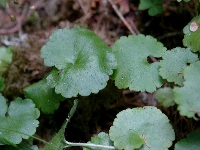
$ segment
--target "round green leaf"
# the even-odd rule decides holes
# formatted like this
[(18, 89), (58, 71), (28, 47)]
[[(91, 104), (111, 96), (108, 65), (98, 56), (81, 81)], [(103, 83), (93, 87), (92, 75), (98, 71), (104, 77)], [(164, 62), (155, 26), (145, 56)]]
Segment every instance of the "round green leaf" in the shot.
[(141, 35), (133, 35), (126, 37), (121, 37), (114, 45), (112, 49), (117, 59), (118, 63), (118, 68), (114, 71), (113, 78), (115, 79), (115, 83), (117, 87), (121, 89), (129, 87), (131, 89), (129, 90), (140, 91), (155, 92), (156, 88), (161, 86), (162, 84), (162, 80), (158, 72), (159, 67), (159, 63), (155, 62), (151, 64), (148, 63), (147, 58), (149, 56), (160, 57), (165, 53), (166, 49), (161, 42), (157, 42), (157, 40), (150, 36), (146, 36), (139, 34)]
[(6, 99), (1, 96), (0, 97), (0, 133), (2, 133), (0, 136), (1, 136), (6, 140), (12, 142), (10, 143), (18, 144), (22, 141), (22, 137), (23, 139), (27, 139), (30, 137), (27, 135), (33, 135), (36, 131), (36, 127), (38, 127), (39, 122), (36, 120), (39, 116), (39, 111), (37, 108), (36, 109), (34, 104), (30, 99), (26, 99), (22, 100), (21, 98), (17, 98), (13, 101), (10, 104), (9, 109), (6, 103)]
[(185, 35), (184, 34), (183, 45), (190, 48), (191, 48), (192, 51), (195, 52), (199, 51), (200, 53), (200, 41), (199, 43), (200, 35), (200, 27), (198, 27), (198, 29), (196, 31), (192, 31), (190, 30), (191, 24), (195, 21), (198, 25), (199, 26), (200, 24), (200, 16), (196, 16), (198, 17), (194, 17), (184, 28), (183, 31)]
[[(113, 146), (113, 142), (111, 141), (110, 140), (109, 135), (107, 133), (101, 132), (96, 136), (92, 137), (90, 142), (87, 143), (92, 143), (100, 145), (111, 146)], [(84, 147), (83, 150), (106, 150), (103, 148), (94, 148), (90, 147), (92, 148), (88, 147)], [(109, 150), (108, 148), (107, 150)]]
[(113, 72), (117, 65), (115, 58), (110, 49), (96, 34), (86, 29), (77, 28), (69, 29), (65, 28), (54, 31), (46, 45), (42, 47), (41, 55), (44, 59), (45, 65), (50, 66), (55, 66), (58, 70), (50, 74), (47, 78), (47, 82), (52, 85), (55, 89), (56, 93), (61, 93), (64, 97), (68, 98), (76, 96), (79, 94), (83, 96), (87, 96), (92, 93), (96, 93), (105, 87), (110, 76)]
[(200, 149), (200, 131), (195, 130), (193, 131), (189, 134), (188, 134), (186, 139), (183, 139), (175, 144), (175, 150), (196, 150)]
[(188, 47), (187, 49), (178, 47), (168, 51), (166, 51), (163, 57), (163, 60), (160, 61), (160, 65), (161, 67), (159, 70), (159, 72), (163, 79), (167, 79), (168, 82), (173, 82), (178, 85), (183, 86), (183, 80), (184, 82), (183, 75), (183, 71), (185, 67), (191, 63), (192, 63), (198, 60), (198, 58), (197, 54), (192, 53)]
[(151, 106), (146, 106), (148, 107), (140, 108), (127, 109), (118, 113), (117, 117), (114, 121), (113, 125), (110, 129), (109, 133), (110, 137), (111, 140), (114, 141), (114, 146), (118, 149), (132, 150), (140, 147), (140, 150), (168, 150), (168, 149), (172, 144), (173, 139), (174, 140), (175, 136), (174, 129), (173, 131), (171, 124), (170, 126), (169, 120), (160, 110), (155, 107)]
[(178, 104), (178, 108), (177, 108), (180, 112), (181, 115), (189, 117), (189, 118), (194, 117), (196, 112), (200, 115), (200, 105), (199, 101), (200, 93), (200, 80), (199, 76), (200, 72), (200, 61), (198, 61), (196, 62), (185, 68), (185, 69), (183, 72), (185, 81), (184, 82), (184, 86), (182, 87), (176, 87), (173, 89), (174, 93), (174, 99), (177, 104)]
[(158, 89), (156, 92), (155, 99), (159, 101), (159, 103), (165, 107), (173, 106), (175, 104), (174, 99), (174, 95), (173, 91), (170, 87), (166, 87), (164, 88)]
[(25, 97), (32, 100), (36, 105), (37, 108), (41, 108), (41, 111), (44, 113), (49, 114), (53, 114), (55, 110), (57, 110), (59, 106), (61, 100), (62, 101), (66, 99), (67, 98), (62, 97), (60, 94), (56, 94), (54, 89), (47, 85), (46, 80), (47, 79), (44, 79), (40, 81), (29, 86), (24, 89)]

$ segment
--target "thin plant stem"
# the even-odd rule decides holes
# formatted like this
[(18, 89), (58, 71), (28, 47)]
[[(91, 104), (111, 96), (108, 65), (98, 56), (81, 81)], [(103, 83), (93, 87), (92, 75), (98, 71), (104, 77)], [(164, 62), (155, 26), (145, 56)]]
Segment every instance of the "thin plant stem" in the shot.
[(65, 147), (65, 148), (75, 146), (89, 147), (102, 148), (115, 150), (115, 147), (113, 146), (100, 145), (91, 143), (74, 143), (66, 141), (64, 142), (68, 145), (66, 146)]
[(136, 33), (129, 24), (124, 17), (117, 8), (116, 4), (111, 0), (108, 0), (111, 5), (112, 6), (114, 10), (117, 14), (119, 17), (123, 22), (130, 32), (135, 35)]

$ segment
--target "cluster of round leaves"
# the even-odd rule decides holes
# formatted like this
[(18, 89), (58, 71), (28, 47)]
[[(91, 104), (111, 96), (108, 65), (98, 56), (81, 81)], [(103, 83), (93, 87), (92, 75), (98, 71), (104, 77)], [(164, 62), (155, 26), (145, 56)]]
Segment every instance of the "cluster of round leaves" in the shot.
[(160, 103), (167, 107), (174, 105), (175, 103), (178, 104), (178, 111), (179, 109), (181, 115), (189, 117), (195, 117), (195, 113), (197, 113), (200, 108), (200, 106), (198, 100), (200, 95), (198, 91), (200, 90), (200, 81), (198, 77), (200, 72), (199, 73), (200, 67), (200, 62), (198, 58), (198, 54), (192, 53), (190, 48), (184, 49), (186, 48), (180, 48), (178, 47), (166, 52), (163, 57), (163, 60), (160, 61), (160, 66), (159, 73), (162, 77), (163, 78), (170, 82), (174, 83), (176, 85), (173, 89), (169, 87), (170, 88), (161, 89), (157, 91), (156, 98)]
[[(116, 41), (114, 45), (111, 49), (94, 33), (86, 29), (77, 28), (69, 29), (61, 29), (54, 31), (46, 45), (42, 47), (41, 55), (44, 59), (45, 65), (54, 68), (43, 82), (49, 86), (42, 89), (46, 88), (53, 93), (52, 88), (55, 88), (56, 97), (61, 95), (66, 98), (76, 97), (79, 94), (86, 97), (92, 93), (97, 93), (106, 86), (110, 74), (115, 81), (115, 84), (119, 89), (128, 88), (135, 91), (142, 91), (153, 92), (163, 84), (163, 79), (183, 87), (176, 87), (173, 89), (159, 90), (169, 96), (172, 92), (174, 96), (174, 102), (171, 98), (161, 102), (168, 107), (172, 105), (176, 102), (180, 111), (181, 115), (185, 115), (189, 117), (193, 117), (196, 111), (200, 108), (197, 101), (199, 96), (198, 92), (200, 89), (198, 85), (200, 82), (198, 78), (200, 63), (196, 54), (192, 53), (198, 51), (198, 42), (193, 43), (186, 38), (195, 38), (190, 34), (196, 34), (192, 31), (188, 32), (191, 24), (185, 29), (185, 45), (189, 48), (177, 48), (167, 51), (163, 44), (159, 42), (154, 38), (150, 36), (138, 35), (133, 35), (126, 37), (122, 37)], [(93, 138), (91, 142), (98, 141), (102, 142), (101, 137), (113, 141), (114, 146), (119, 149), (124, 149), (126, 150), (139, 148), (143, 150), (148, 149), (168, 149), (171, 145), (174, 138), (174, 132), (169, 123), (167, 117), (154, 107), (143, 107), (145, 108), (128, 109), (123, 111), (118, 114), (109, 132), (109, 135), (101, 135), (97, 138)], [(164, 58), (159, 62), (148, 63), (148, 59), (149, 55), (158, 58)], [(30, 88), (24, 89), (28, 98), (29, 94), (36, 90), (37, 86)], [(37, 94), (32, 98), (38, 99)], [(47, 98), (46, 100), (51, 100), (51, 96)], [(194, 90), (189, 94), (190, 89)], [(106, 141), (110, 145), (112, 142)], [(195, 32), (199, 32), (198, 28)], [(62, 100), (62, 96), (58, 99)], [(55, 106), (52, 110), (56, 109)]]
[[(66, 28), (57, 30), (52, 34), (46, 45), (42, 47), (41, 55), (44, 59), (45, 65), (54, 67), (46, 79), (46, 82), (50, 88), (44, 87), (48, 89), (55, 88), (55, 93), (60, 94), (66, 98), (76, 97), (79, 94), (86, 97), (92, 93), (97, 93), (106, 86), (110, 74), (115, 81), (115, 85), (120, 89), (128, 88), (135, 91), (142, 91), (153, 92), (163, 85), (163, 79), (165, 79), (169, 82), (173, 82), (176, 86), (185, 86), (180, 89), (190, 90), (186, 80), (188, 71), (184, 72), (186, 67), (190, 67), (189, 65), (198, 61), (198, 55), (190, 51), (197, 51), (193, 43), (189, 42), (191, 45), (187, 48), (183, 48), (177, 47), (167, 52), (163, 44), (159, 42), (154, 38), (150, 36), (138, 35), (131, 35), (127, 37), (122, 37), (114, 43), (114, 45), (111, 49), (94, 33), (86, 29), (78, 28), (68, 29)], [(174, 102), (172, 99), (167, 105), (167, 107), (173, 105), (175, 101), (179, 105), (178, 109), (180, 110), (181, 114), (190, 117), (194, 116), (196, 110), (198, 110), (198, 105), (194, 106), (199, 93), (191, 94), (192, 101), (182, 100), (183, 97), (186, 98), (187, 91), (183, 93), (178, 87), (173, 89), (174, 95)], [(190, 30), (191, 21), (184, 29), (186, 35), (185, 40), (187, 37), (187, 33), (191, 40), (190, 35), (194, 34), (200, 30), (198, 28), (195, 32)], [(147, 59), (150, 56), (163, 59), (159, 62), (149, 63)], [(25, 93), (30, 93), (38, 87), (34, 89), (25, 89)], [(57, 103), (55, 108), (49, 109), (49, 113), (53, 113), (50, 110), (56, 109), (60, 103)], [(27, 98), (36, 99), (28, 94), (27, 94)], [(184, 106), (189, 103), (190, 110)], [(197, 86), (194, 83), (193, 88), (198, 90)], [(52, 100), (48, 95), (46, 101)], [(64, 100), (61, 96), (57, 101)], [(197, 23), (199, 18), (195, 18)], [(192, 73), (194, 77), (197, 74)]]
[[(197, 16), (190, 21), (184, 28), (183, 30), (185, 34), (183, 41), (183, 44), (189, 48), (182, 48), (178, 47), (166, 52), (163, 57), (163, 60), (160, 61), (160, 66), (159, 73), (162, 77), (164, 79), (177, 85), (172, 89), (168, 87), (168, 98), (163, 99), (162, 96), (167, 95), (166, 90), (162, 89), (157, 91), (157, 99), (163, 104), (167, 104), (166, 107), (173, 105), (174, 103), (178, 104), (178, 109), (181, 115), (191, 118), (191, 117), (195, 118), (195, 114), (199, 114), (200, 106), (198, 100), (200, 96), (199, 92), (200, 88), (200, 81), (198, 77), (200, 72), (199, 73), (200, 67), (200, 62), (198, 56), (195, 52), (199, 52), (200, 48), (199, 41), (198, 41), (200, 33), (199, 25), (200, 21), (200, 16)], [(172, 93), (170, 97), (169, 93)]]
[(164, 83), (158, 73), (159, 63), (156, 62), (151, 64), (147, 61), (147, 56), (162, 57), (167, 49), (159, 42), (154, 38), (150, 36), (138, 35), (132, 35), (128, 37), (122, 37), (113, 45), (112, 51), (96, 34), (86, 29), (75, 28), (71, 29), (61, 29), (54, 31), (46, 45), (41, 48), (41, 57), (43, 57), (46, 66), (53, 66), (55, 67), (46, 79), (48, 84), (51, 88), (55, 88), (55, 92), (58, 93), (67, 98), (75, 97), (79, 94), (86, 97), (92, 93), (97, 93), (106, 86), (108, 80), (114, 69), (113, 79), (115, 80), (115, 83), (118, 88), (130, 88), (130, 90), (153, 92)]

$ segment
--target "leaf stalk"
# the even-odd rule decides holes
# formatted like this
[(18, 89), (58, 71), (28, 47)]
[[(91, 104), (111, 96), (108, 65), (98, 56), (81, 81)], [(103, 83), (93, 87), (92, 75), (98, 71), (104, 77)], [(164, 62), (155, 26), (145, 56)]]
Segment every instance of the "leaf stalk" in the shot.
[(115, 150), (115, 147), (113, 146), (100, 145), (91, 143), (74, 143), (66, 141), (64, 142), (68, 145), (64, 148), (75, 146), (89, 147), (100, 148), (110, 149)]

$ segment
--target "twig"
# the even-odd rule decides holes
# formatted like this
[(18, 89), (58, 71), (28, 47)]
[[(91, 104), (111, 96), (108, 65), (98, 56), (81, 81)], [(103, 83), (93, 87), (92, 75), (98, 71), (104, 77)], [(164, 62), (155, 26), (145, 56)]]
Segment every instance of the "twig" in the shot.
[(82, 0), (78, 0), (80, 6), (85, 15), (87, 14), (87, 13), (81, 1)]
[[(133, 29), (136, 33), (136, 34), (140, 34), (140, 32), (137, 28), (133, 20), (131, 19), (133, 18), (129, 19), (128, 21), (131, 25)], [(126, 17), (126, 19), (127, 19), (127, 18)]]
[(44, 0), (40, 0), (36, 1), (30, 8), (32, 9), (29, 9), (28, 4), (25, 4), (25, 5), (20, 16), (16, 18), (16, 25), (14, 27), (7, 29), (0, 29), (0, 34), (9, 34), (19, 31), (21, 32), (21, 28), (22, 26), (25, 22), (26, 17), (30, 16), (38, 7), (42, 7), (41, 5)]
[(112, 6), (115, 11), (119, 17), (121, 19), (128, 29), (132, 34), (136, 34), (136, 33), (131, 27), (126, 20), (122, 14), (121, 14), (116, 5), (113, 1), (114, 0), (108, 0), (109, 2)]
[(21, 16), (20, 16), (16, 18), (16, 24), (13, 28), (7, 29), (0, 29), (0, 34), (8, 34), (16, 32), (20, 30), (22, 25), (24, 21), (24, 19), (27, 13), (28, 9), (28, 5), (25, 5), (22, 11)]
[(172, 33), (168, 33), (164, 35), (157, 38), (159, 40), (161, 40), (168, 37), (172, 36), (181, 35), (183, 33), (181, 32), (174, 32)]

